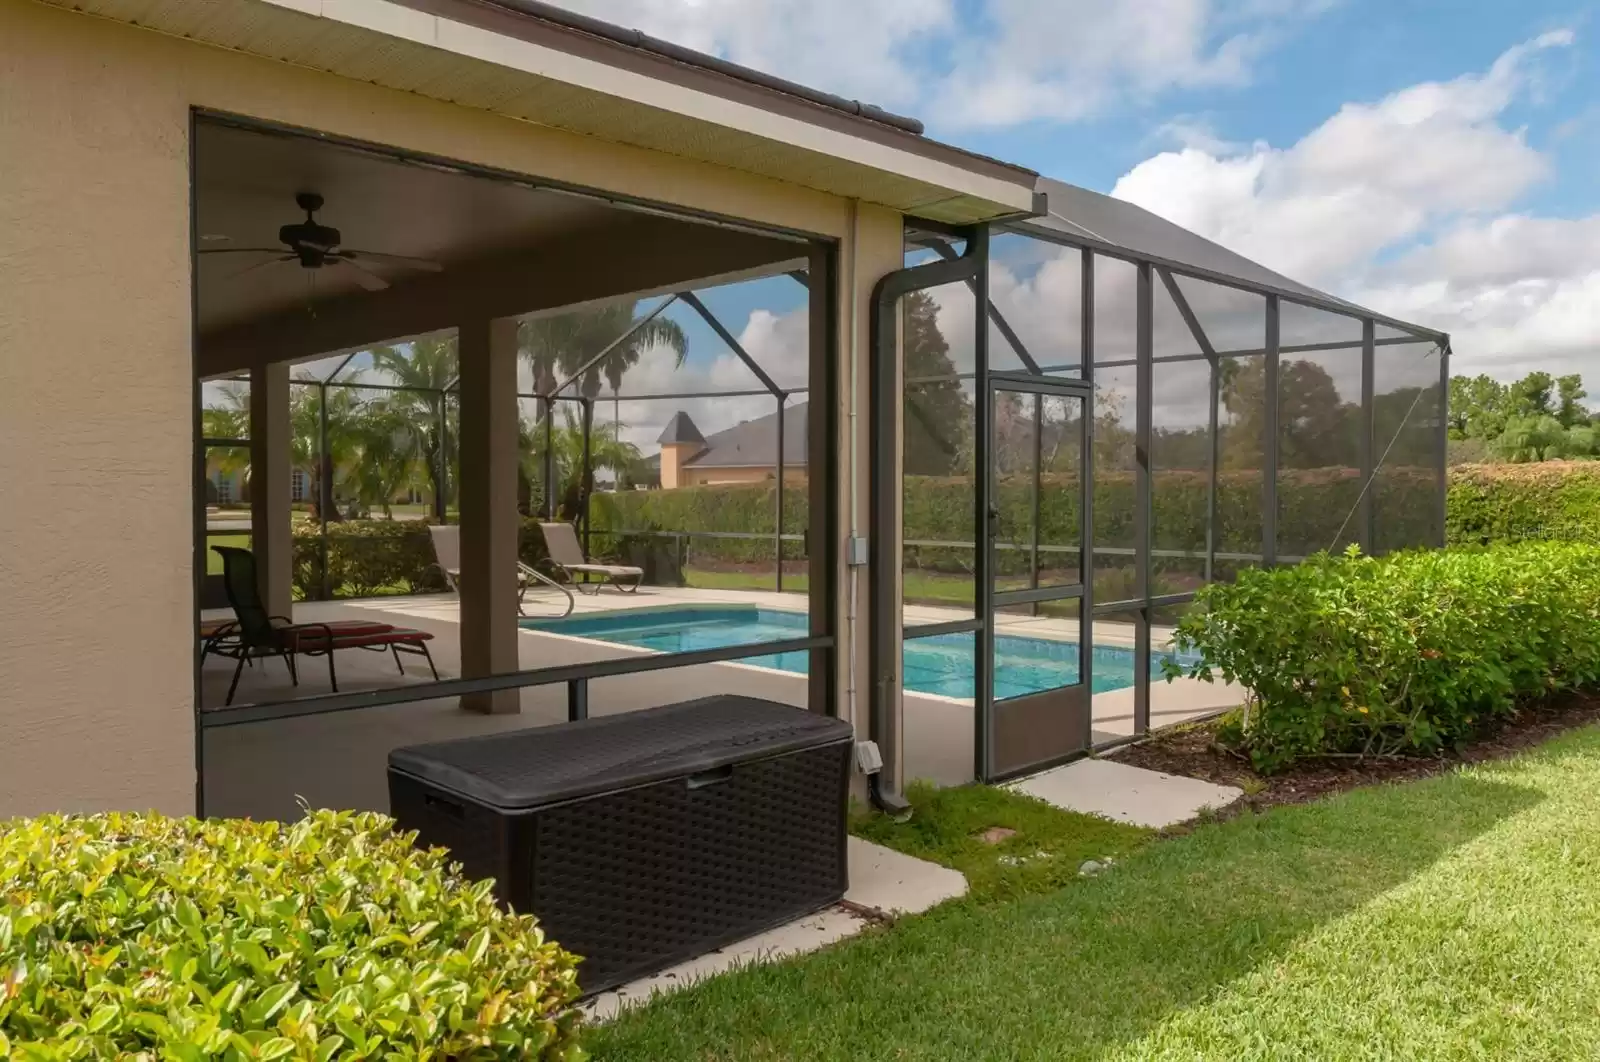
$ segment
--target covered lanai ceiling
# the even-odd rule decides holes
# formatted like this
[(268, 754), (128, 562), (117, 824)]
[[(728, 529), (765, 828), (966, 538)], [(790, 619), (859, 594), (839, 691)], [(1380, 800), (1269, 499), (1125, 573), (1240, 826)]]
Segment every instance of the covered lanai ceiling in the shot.
[[(198, 121), (195, 136), (197, 314), (202, 376), (234, 371), (262, 361), (303, 360), (339, 350), (456, 326), (470, 316), (509, 316), (701, 284), (706, 281), (803, 267), (807, 251), (804, 242), (703, 223), (492, 175), (481, 174), (348, 143), (224, 120)], [(314, 192), (325, 201), (314, 220), (340, 230), (340, 247), (427, 260), (438, 268), (421, 268), (381, 259), (361, 260), (390, 287), (373, 292), (370, 279), (346, 265), (310, 269), (267, 253), (232, 253), (233, 249), (282, 249), (278, 228), (306, 220), (295, 197)]]

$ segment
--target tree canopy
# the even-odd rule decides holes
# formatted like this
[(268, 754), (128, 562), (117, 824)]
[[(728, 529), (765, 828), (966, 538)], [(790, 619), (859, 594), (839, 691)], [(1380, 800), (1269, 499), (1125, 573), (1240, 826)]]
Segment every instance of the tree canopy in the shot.
[(1450, 380), (1448, 429), (1451, 440), (1479, 440), (1487, 454), (1509, 462), (1534, 462), (1562, 458), (1588, 458), (1600, 455), (1600, 444), (1595, 425), (1596, 415), (1582, 403), (1585, 391), (1580, 374), (1557, 376), (1537, 370), (1508, 385), (1483, 374), (1471, 377), (1457, 376)]

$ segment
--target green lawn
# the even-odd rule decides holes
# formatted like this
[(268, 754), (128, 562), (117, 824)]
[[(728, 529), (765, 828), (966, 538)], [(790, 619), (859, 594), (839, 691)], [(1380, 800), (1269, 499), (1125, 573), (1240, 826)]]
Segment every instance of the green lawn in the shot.
[(251, 535), (246, 532), (241, 534), (211, 534), (206, 537), (206, 562), (208, 575), (223, 575), (223, 565), (222, 556), (209, 547), (216, 546), (224, 546), (250, 549)]
[(1146, 843), (1102, 875), (1007, 903), (956, 903), (799, 960), (716, 978), (592, 1031), (597, 1060), (1144, 1059), (1576, 1059), (1600, 1055), (1600, 728), (1565, 736), (1514, 761), (1201, 826), (1184, 836)]
[[(968, 903), (984, 904), (1050, 891), (1078, 880), (1080, 867), (1089, 860), (1119, 859), (1156, 837), (1154, 830), (1063, 811), (1047, 803), (1000, 788), (977, 786), (941, 789), (913, 782), (907, 794), (915, 809), (910, 820), (902, 822), (858, 808), (852, 816), (851, 832), (872, 841), (962, 871), (969, 883)], [(1005, 838), (981, 836), (992, 827), (1011, 831)]]
[[(970, 577), (941, 575), (910, 571), (905, 574), (905, 596), (911, 603), (971, 606), (973, 601), (973, 584)], [(724, 590), (775, 590), (775, 573), (732, 571), (689, 566), (684, 571), (686, 585), (696, 588)], [(809, 585), (806, 573), (785, 573), (784, 592), (805, 593)]]

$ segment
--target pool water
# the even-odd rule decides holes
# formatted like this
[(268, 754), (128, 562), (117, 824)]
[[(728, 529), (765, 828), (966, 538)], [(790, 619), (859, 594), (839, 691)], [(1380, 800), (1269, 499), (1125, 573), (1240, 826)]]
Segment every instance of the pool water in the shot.
[[(805, 614), (743, 606), (683, 608), (660, 610), (631, 610), (553, 620), (523, 620), (522, 628), (567, 635), (669, 653), (728, 647), (804, 637), (809, 631)], [(1078, 682), (1078, 643), (998, 634), (995, 640), (995, 698), (1005, 699)], [(902, 679), (907, 690), (963, 699), (975, 698), (974, 635), (969, 632), (914, 639), (903, 643)], [(1131, 648), (1106, 646), (1093, 649), (1093, 692), (1099, 693), (1133, 686), (1135, 674), (1134, 655)], [(739, 662), (801, 674), (808, 672), (809, 652), (755, 654)], [(1152, 654), (1151, 675), (1161, 675), (1161, 654)]]

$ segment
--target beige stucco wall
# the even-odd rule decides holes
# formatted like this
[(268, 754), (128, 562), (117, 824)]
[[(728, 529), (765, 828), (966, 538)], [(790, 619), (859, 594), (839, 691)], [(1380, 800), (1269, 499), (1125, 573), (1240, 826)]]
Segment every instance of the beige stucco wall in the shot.
[[(795, 186), (522, 123), (387, 89), (212, 48), (21, 0), (0, 0), (0, 492), (0, 813), (146, 806), (179, 813), (193, 809), (193, 401), (190, 340), (188, 127), (191, 107), (215, 109), (836, 237), (851, 235), (849, 203)], [(860, 300), (856, 334), (865, 339), (868, 292), (879, 274), (900, 264), (900, 221), (893, 211), (864, 207), (856, 240), (846, 242), (841, 270)], [(841, 331), (851, 322), (849, 291), (841, 302)], [(865, 420), (856, 423), (865, 463)]]

